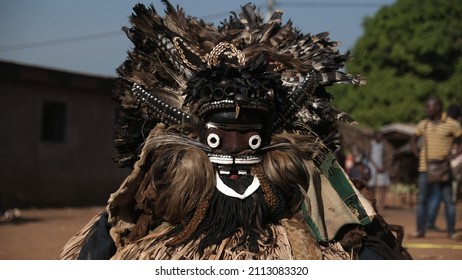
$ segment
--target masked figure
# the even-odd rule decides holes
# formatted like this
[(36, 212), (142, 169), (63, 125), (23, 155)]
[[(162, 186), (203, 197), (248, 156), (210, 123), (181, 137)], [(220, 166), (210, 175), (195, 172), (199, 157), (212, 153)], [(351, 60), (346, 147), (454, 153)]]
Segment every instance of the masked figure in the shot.
[(349, 54), (340, 55), (336, 49), (337, 43), (329, 40), (327, 34), (305, 35), (293, 28), (291, 22), (282, 25), (282, 12), (278, 11), (265, 23), (252, 4), (244, 5), (239, 15), (233, 14), (217, 28), (194, 17), (185, 16), (183, 9), (176, 9), (165, 0), (166, 16), (160, 17), (152, 6), (135, 5), (131, 20), (132, 27), (124, 30), (135, 46), (118, 70), (119, 77), (115, 89), (115, 102), (120, 105), (115, 143), (118, 151), (116, 160), (120, 165), (132, 168), (132, 172), (109, 199), (107, 208), (69, 241), (60, 253), (59, 258), (64, 259), (312, 259), (403, 258), (402, 249), (383, 221), (378, 220), (373, 205), (353, 186), (331, 152), (337, 148), (336, 135), (338, 122), (352, 122), (350, 116), (331, 107), (331, 96), (325, 89), (335, 83), (362, 84), (361, 78), (341, 72)]

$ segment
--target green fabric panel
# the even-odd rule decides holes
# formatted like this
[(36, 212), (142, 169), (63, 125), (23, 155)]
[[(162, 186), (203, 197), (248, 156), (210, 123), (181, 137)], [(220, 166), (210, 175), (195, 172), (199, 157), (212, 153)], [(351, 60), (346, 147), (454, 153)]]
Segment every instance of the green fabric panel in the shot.
[(324, 155), (327, 156), (318, 167), (325, 176), (326, 176), (333, 187), (345, 203), (355, 214), (358, 218), (362, 225), (366, 225), (371, 222), (367, 214), (359, 200), (350, 182), (342, 168), (337, 161), (334, 155), (330, 152)]

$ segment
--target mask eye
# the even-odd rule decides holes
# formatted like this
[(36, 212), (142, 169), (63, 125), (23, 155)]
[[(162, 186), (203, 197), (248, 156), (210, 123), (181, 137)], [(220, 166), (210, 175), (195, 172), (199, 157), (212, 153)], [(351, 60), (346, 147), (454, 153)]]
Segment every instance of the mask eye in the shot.
[(261, 137), (257, 134), (258, 135), (254, 135), (249, 138), (249, 147), (253, 149), (254, 150), (258, 149), (261, 145)]
[(220, 142), (220, 138), (217, 134), (213, 133), (210, 133), (207, 137), (207, 144), (212, 148), (217, 148), (219, 146)]

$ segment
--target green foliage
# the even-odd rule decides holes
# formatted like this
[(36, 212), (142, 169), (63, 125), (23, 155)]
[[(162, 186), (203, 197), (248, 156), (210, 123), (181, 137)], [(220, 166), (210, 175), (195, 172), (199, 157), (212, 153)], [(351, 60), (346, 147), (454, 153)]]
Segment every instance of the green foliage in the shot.
[(434, 95), (440, 96), (447, 107), (450, 104), (462, 104), (462, 3), (458, 0), (397, 0), (395, 4), (383, 8), (372, 18), (366, 18), (363, 23), (364, 29), (364, 34), (356, 43), (352, 51), (353, 60), (347, 63), (346, 67), (348, 72), (365, 76), (367, 80), (367, 85), (360, 87), (335, 86), (332, 91), (335, 97), (334, 104), (339, 109), (350, 113), (360, 124), (377, 127), (394, 122), (416, 122), (424, 116), (424, 102), (429, 96)]

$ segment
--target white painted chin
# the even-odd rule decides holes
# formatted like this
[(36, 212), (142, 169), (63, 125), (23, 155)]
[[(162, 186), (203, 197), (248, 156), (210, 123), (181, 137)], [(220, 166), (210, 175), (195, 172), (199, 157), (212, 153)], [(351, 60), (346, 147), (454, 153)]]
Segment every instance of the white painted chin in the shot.
[(220, 175), (217, 171), (216, 175), (216, 179), (217, 183), (216, 184), (216, 188), (222, 193), (227, 196), (241, 199), (241, 200), (246, 198), (252, 194), (260, 187), (260, 183), (257, 177), (253, 175), (253, 180), (252, 182), (247, 188), (243, 194), (240, 194), (225, 184), (220, 177)]

